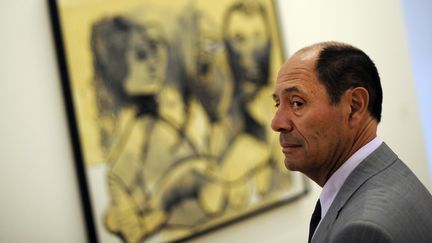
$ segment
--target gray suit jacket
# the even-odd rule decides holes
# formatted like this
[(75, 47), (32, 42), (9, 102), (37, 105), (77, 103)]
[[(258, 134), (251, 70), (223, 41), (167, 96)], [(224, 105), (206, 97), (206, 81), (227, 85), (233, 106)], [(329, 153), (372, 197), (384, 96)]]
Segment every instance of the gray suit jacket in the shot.
[(343, 185), (315, 233), (312, 243), (355, 243), (359, 242), (366, 243), (432, 243), (432, 196), (417, 178), (410, 170), (384, 142), (380, 147), (365, 159), (349, 176)]

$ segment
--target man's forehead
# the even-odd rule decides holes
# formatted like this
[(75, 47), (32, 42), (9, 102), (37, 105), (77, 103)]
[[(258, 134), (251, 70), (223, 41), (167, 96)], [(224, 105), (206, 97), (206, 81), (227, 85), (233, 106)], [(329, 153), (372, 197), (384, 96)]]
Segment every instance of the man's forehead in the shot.
[(279, 87), (279, 90), (277, 86), (272, 96), (274, 100), (276, 100), (280, 98), (278, 97), (285, 95), (285, 94), (289, 95), (295, 93), (303, 93), (303, 92), (302, 88), (296, 85), (292, 85), (294, 86), (285, 86)]
[(315, 63), (316, 60), (320, 51), (320, 49), (316, 48), (312, 48), (308, 49), (303, 49), (298, 51), (288, 59), (288, 61), (293, 60), (306, 63)]
[(290, 59), (284, 64), (278, 74), (276, 82), (276, 85), (286, 82), (305, 81), (312, 80), (316, 78), (316, 74), (315, 69), (314, 62), (307, 61), (303, 61), (299, 59)]
[(307, 91), (304, 89), (314, 89), (321, 84), (317, 79), (315, 65), (317, 58), (317, 53), (316, 49), (309, 49), (307, 50), (302, 50), (296, 53), (289, 59), (284, 63), (278, 74), (274, 90), (274, 97), (278, 97), (281, 95), (291, 93), (304, 93)]

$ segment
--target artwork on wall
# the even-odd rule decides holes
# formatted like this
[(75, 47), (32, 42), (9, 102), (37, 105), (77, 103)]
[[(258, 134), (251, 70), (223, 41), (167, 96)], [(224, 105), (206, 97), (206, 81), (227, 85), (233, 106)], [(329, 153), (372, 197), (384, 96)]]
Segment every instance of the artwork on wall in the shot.
[(189, 238), (295, 199), (307, 191), (302, 175), (285, 170), (276, 132), (271, 132), (270, 123), (275, 110), (272, 98), (272, 84), (284, 59), (274, 2), (270, 0), (219, 0), (215, 1), (167, 0), (50, 0), (51, 15), (58, 52), (59, 63), (84, 207), (90, 239), (103, 242), (170, 242)]

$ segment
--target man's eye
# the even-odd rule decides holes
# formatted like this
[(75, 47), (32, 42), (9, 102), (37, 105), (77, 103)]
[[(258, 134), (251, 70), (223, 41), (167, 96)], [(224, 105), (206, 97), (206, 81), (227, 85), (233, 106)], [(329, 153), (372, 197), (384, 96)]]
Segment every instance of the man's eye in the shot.
[(280, 104), (279, 103), (275, 103), (274, 107), (277, 107), (275, 108), (279, 107)]
[(303, 106), (303, 102), (297, 101), (293, 101), (292, 104), (292, 106), (296, 108), (301, 108), (299, 107)]

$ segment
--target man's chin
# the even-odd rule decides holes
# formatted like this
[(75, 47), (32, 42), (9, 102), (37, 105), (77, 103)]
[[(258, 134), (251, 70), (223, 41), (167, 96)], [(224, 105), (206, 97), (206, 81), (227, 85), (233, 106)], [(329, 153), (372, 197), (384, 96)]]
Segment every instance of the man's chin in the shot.
[(301, 168), (297, 165), (299, 164), (291, 160), (288, 160), (286, 157), (284, 161), (284, 162), (286, 169), (290, 170), (291, 171), (300, 171)]

